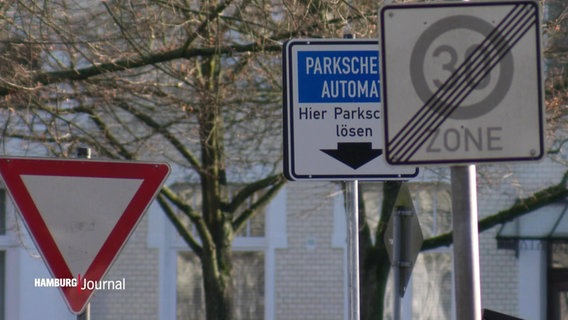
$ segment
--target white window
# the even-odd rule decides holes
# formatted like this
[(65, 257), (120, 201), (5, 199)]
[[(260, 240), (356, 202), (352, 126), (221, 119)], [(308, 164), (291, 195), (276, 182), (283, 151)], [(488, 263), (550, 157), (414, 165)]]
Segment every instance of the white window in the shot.
[[(261, 251), (238, 251), (233, 253), (233, 273), (238, 276), (233, 277), (234, 319), (239, 320), (259, 320), (264, 319), (264, 253)], [(200, 320), (205, 319), (205, 299), (202, 281), (202, 273), (199, 260), (192, 252), (184, 251), (178, 252), (177, 267), (177, 319), (191, 319)]]
[[(264, 320), (264, 281), (265, 213), (262, 209), (253, 218), (248, 220), (243, 228), (237, 233), (234, 241), (233, 266), (233, 301), (236, 320)], [(205, 320), (205, 298), (202, 281), (202, 272), (199, 259), (188, 249), (179, 247), (177, 257), (177, 276), (176, 309), (177, 319), (186, 319)], [(187, 197), (192, 203), (194, 209), (200, 210), (201, 190), (199, 186), (190, 186), (187, 190)], [(249, 202), (242, 206), (248, 207)], [(250, 202), (256, 200), (251, 198)]]
[[(445, 247), (420, 253), (413, 269), (411, 279), (402, 302), (401, 318), (405, 320), (416, 319), (431, 320), (451, 320), (453, 312), (453, 273), (452, 251), (450, 247)], [(449, 232), (452, 230), (450, 185), (445, 183), (410, 183), (408, 184), (420, 224), (424, 239)], [(378, 222), (383, 197), (382, 184), (362, 184), (363, 195), (365, 202), (366, 218), (371, 227), (375, 229)], [(391, 315), (393, 302), (392, 281), (392, 273), (391, 273), (385, 297), (385, 308), (387, 315)]]
[[(421, 253), (418, 257), (412, 276), (413, 298), (412, 319), (452, 320), (453, 312), (453, 276), (452, 272), (453, 266), (452, 251), (451, 247), (443, 247)], [(452, 231), (451, 199), (450, 185), (443, 183), (417, 183), (409, 185), (419, 219), (424, 239), (425, 239)]]
[[(269, 203), (267, 207), (252, 218), (246, 224), (237, 234), (233, 242), (233, 282), (235, 319), (252, 320), (266, 320), (273, 319), (275, 310), (274, 292), (275, 249), (287, 247), (286, 232), (286, 193), (284, 189)], [(165, 297), (162, 301), (160, 314), (161, 319), (189, 319), (196, 320), (205, 319), (205, 297), (203, 289), (201, 264), (198, 259), (168, 221), (164, 225), (166, 245), (163, 252), (161, 266), (167, 272), (161, 272), (161, 289)], [(184, 186), (186, 197), (195, 209), (199, 210), (201, 203), (200, 187), (195, 185), (190, 187)], [(160, 228), (157, 224), (151, 224), (150, 228), (158, 232)], [(150, 236), (154, 242), (156, 233)], [(183, 223), (190, 226), (187, 218)], [(193, 235), (197, 234), (195, 230), (191, 228)]]

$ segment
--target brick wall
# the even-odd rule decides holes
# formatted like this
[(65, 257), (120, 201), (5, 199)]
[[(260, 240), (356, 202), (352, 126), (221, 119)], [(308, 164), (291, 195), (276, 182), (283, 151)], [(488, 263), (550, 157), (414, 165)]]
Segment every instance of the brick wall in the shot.
[[(287, 183), (286, 189), (287, 247), (275, 250), (274, 293), (275, 320), (344, 320), (345, 310), (345, 263), (344, 250), (332, 244), (334, 216), (334, 197), (341, 197), (336, 184), (325, 182)], [(126, 278), (127, 289), (123, 291), (97, 291), (91, 301), (91, 319), (158, 319), (158, 296), (159, 274), (158, 249), (149, 249), (147, 245), (148, 233), (148, 220), (144, 218), (105, 278), (111, 280)], [(478, 202), (480, 219), (512, 205), (516, 198), (526, 197), (534, 191), (559, 181), (563, 167), (550, 161), (546, 161), (537, 165), (478, 166)], [(517, 316), (519, 310), (518, 301), (518, 260), (514, 251), (498, 249), (495, 238), (500, 226), (481, 233), (480, 238), (482, 307)], [(416, 181), (448, 181), (449, 174), (429, 171), (424, 173)], [(421, 296), (416, 290), (422, 290), (416, 287), (414, 294)]]
[[(536, 191), (559, 182), (566, 167), (558, 163), (547, 159), (535, 164), (506, 164), (499, 166), (478, 166), (478, 207), (480, 219), (510, 207), (518, 199), (527, 197)], [(497, 226), (482, 233), (479, 238), (480, 246), (480, 260), (482, 303), (482, 307), (513, 315), (518, 315), (519, 305), (518, 306), (519, 282), (524, 280), (519, 278), (519, 261), (514, 250), (497, 249), (496, 237), (501, 226)]]
[(105, 277), (108, 280), (118, 280), (125, 277), (126, 289), (114, 291), (108, 290), (100, 290), (95, 292), (91, 300), (91, 319), (102, 320), (158, 320), (158, 304), (159, 272), (158, 249), (149, 249), (147, 245), (148, 219), (146, 215), (139, 224), (120, 254)]
[(332, 247), (333, 209), (333, 198), (336, 187), (330, 183), (288, 183), (287, 188), (287, 218), (288, 248), (276, 250), (276, 302), (276, 320), (334, 320), (344, 319), (344, 259), (343, 250)]

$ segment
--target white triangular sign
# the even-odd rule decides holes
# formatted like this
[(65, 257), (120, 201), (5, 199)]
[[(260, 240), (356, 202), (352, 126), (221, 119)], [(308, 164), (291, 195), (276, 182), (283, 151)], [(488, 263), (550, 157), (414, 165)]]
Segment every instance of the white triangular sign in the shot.
[[(107, 162), (88, 160), (69, 160), (22, 158), (0, 158), (0, 173), (24, 221), (53, 277), (60, 279), (73, 279), (87, 281), (100, 281), (118, 254), (163, 183), (169, 172), (168, 164), (132, 162)], [(81, 281), (77, 281), (77, 285), (73, 287), (66, 286), (60, 288), (71, 311), (77, 314), (83, 310), (95, 289), (81, 289), (82, 285)]]

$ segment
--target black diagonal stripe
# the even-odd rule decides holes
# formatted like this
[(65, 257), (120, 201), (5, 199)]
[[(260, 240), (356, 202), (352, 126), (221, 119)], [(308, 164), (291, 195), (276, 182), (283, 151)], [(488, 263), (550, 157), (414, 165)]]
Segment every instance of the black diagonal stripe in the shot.
[(530, 28), (535, 19), (528, 9), (530, 5), (517, 5), (510, 11), (498, 25), (442, 85), (436, 92), (399, 132), (391, 141), (391, 158), (397, 161), (407, 161), (423, 144), (453, 111), (459, 107), (460, 103), (464, 101), (475, 88), (477, 84), (483, 80)]

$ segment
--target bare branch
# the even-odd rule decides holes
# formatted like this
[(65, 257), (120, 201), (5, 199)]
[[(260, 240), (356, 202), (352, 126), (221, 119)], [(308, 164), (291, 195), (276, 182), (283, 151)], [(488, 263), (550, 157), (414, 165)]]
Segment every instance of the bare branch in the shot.
[(164, 198), (164, 195), (160, 194), (157, 198), (157, 200), (160, 206), (174, 226), (180, 235), (193, 251), (193, 252), (199, 256), (202, 254), (202, 247), (198, 242), (191, 234), (186, 227), (180, 220), (171, 207)]
[[(566, 199), (568, 196), (568, 190), (566, 187), (566, 180), (568, 176), (568, 172), (567, 172), (560, 183), (537, 192), (531, 196), (520, 200), (510, 208), (501, 211), (478, 221), (478, 227), (480, 233), (500, 224), (505, 223), (549, 204)], [(422, 251), (430, 250), (439, 247), (452, 245), (452, 232), (433, 237), (425, 240), (422, 247)]]
[(284, 185), (286, 181), (282, 176), (278, 176), (278, 178), (273, 183), (271, 188), (266, 192), (255, 202), (250, 205), (250, 206), (234, 219), (232, 224), (235, 231), (239, 232), (245, 224), (250, 219), (256, 214), (258, 213), (258, 209), (264, 206), (271, 201), (277, 193)]

